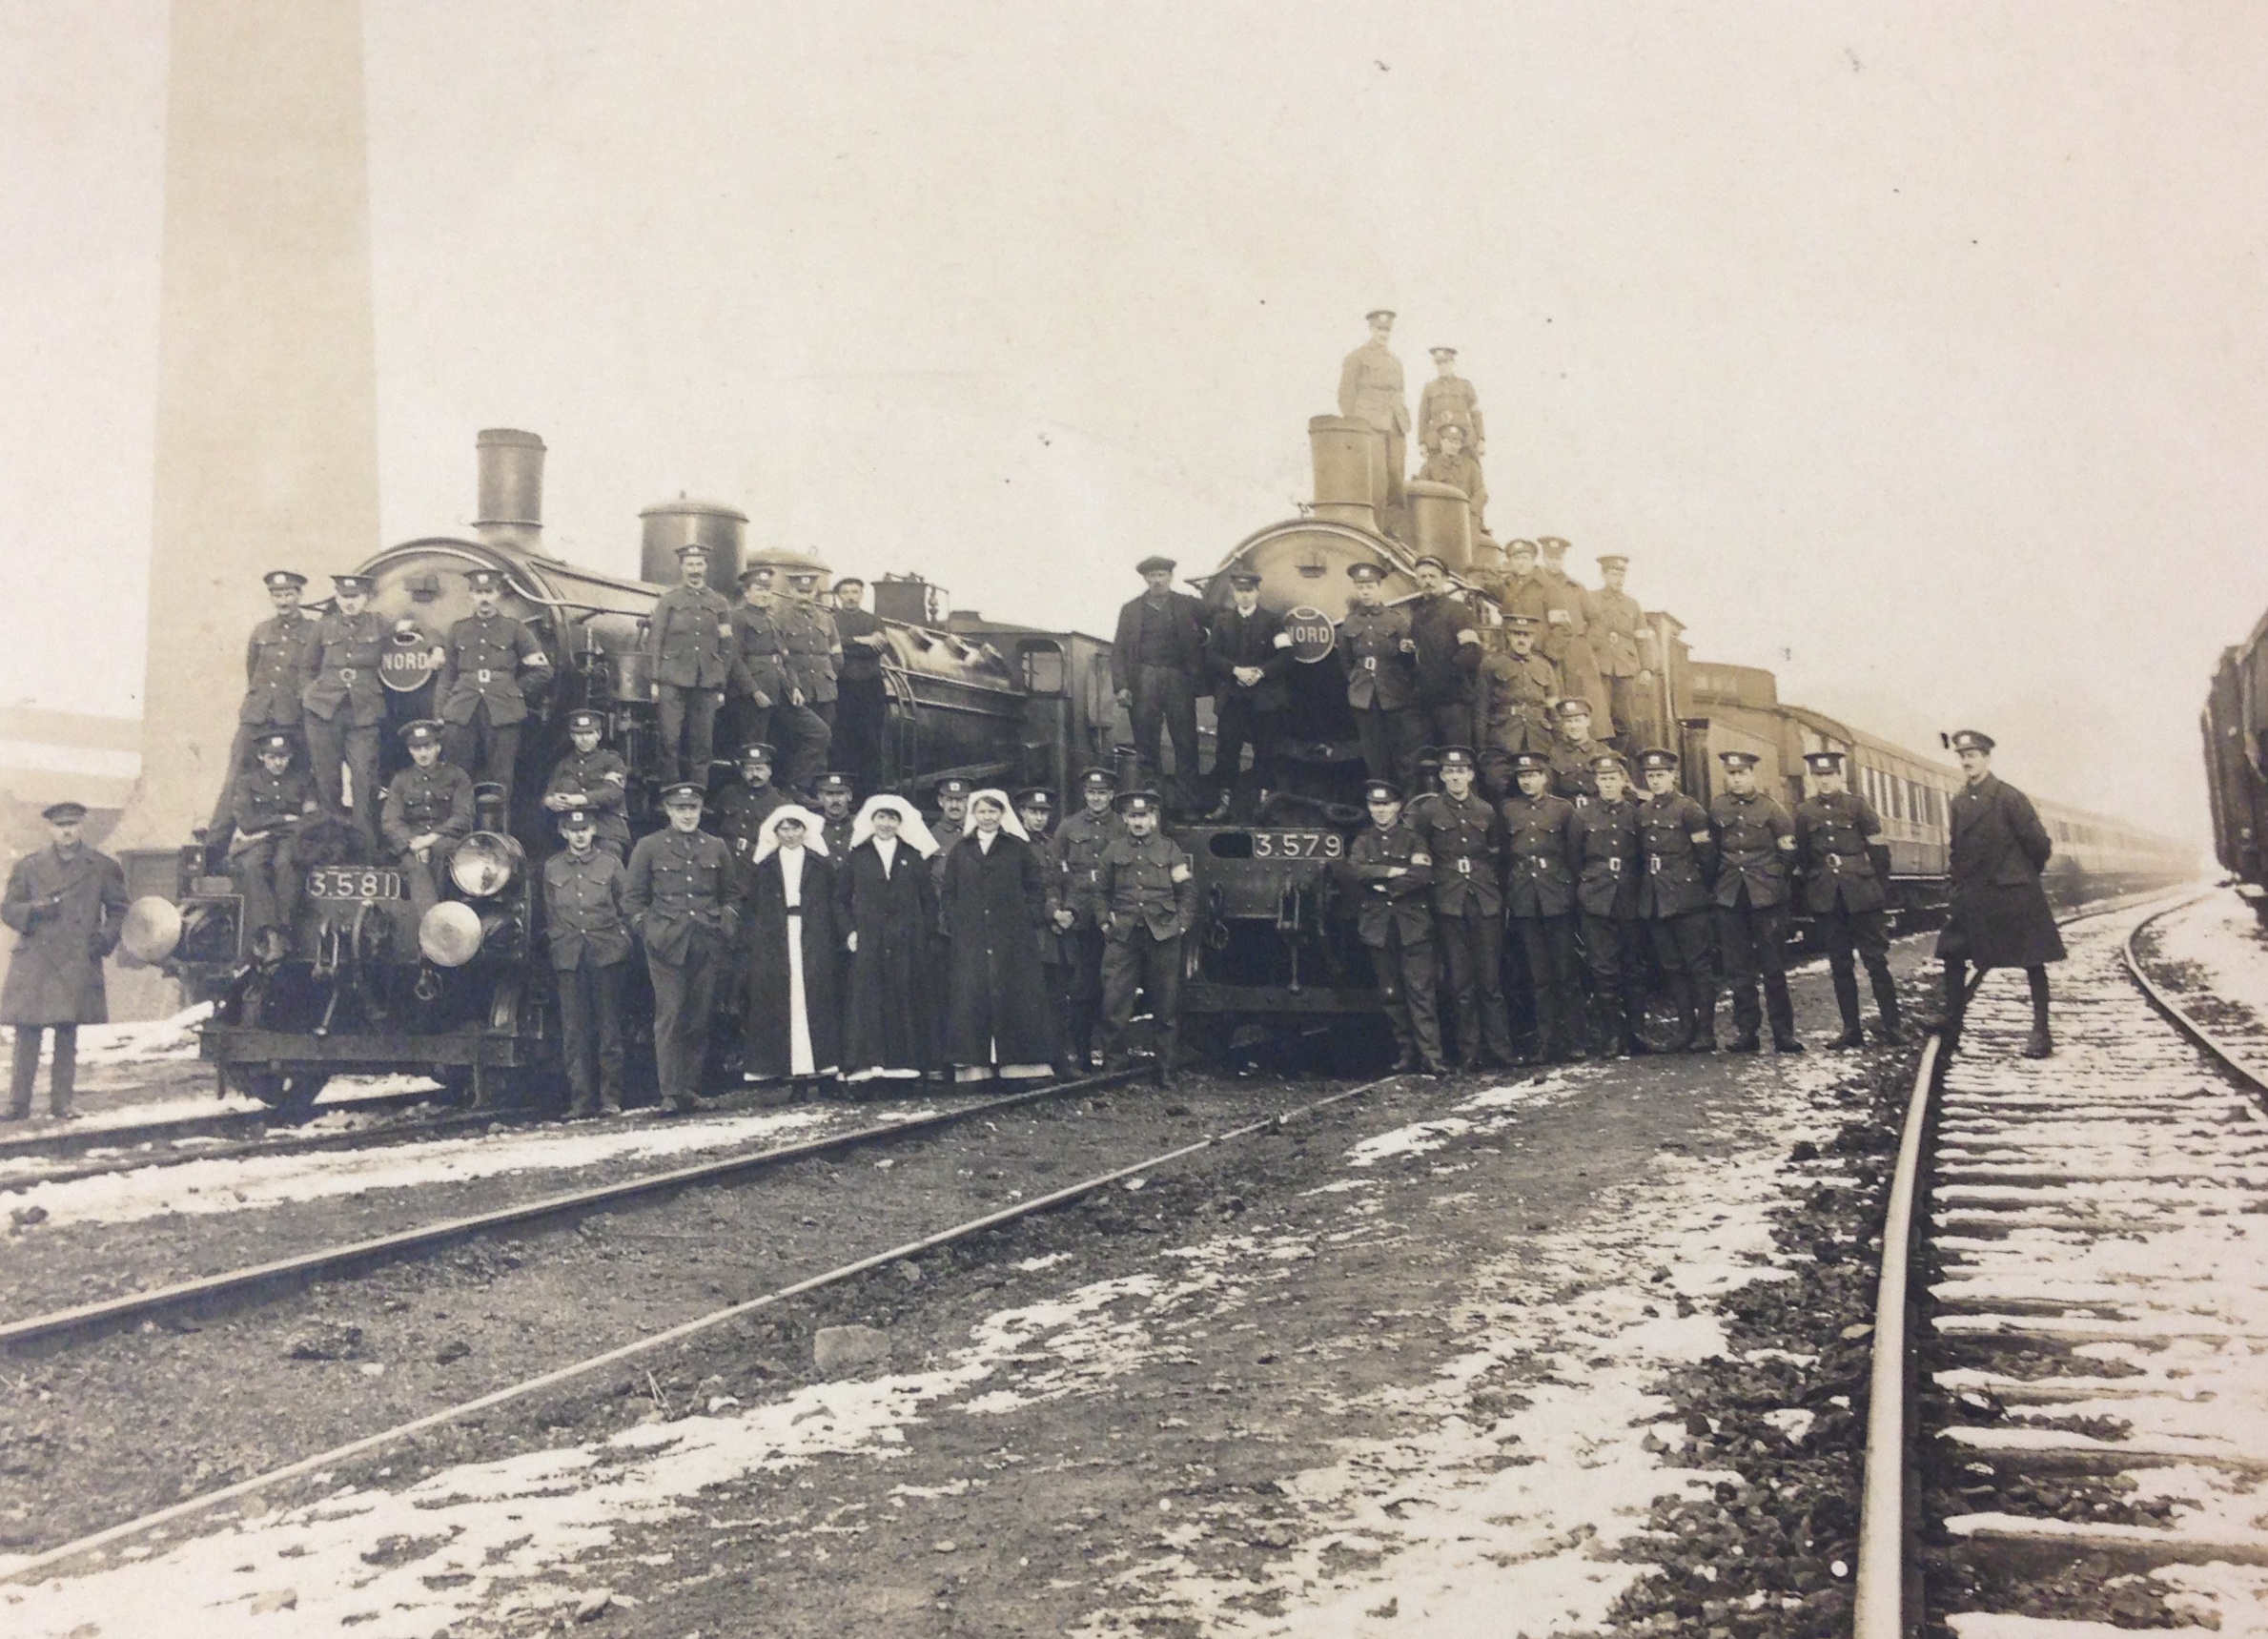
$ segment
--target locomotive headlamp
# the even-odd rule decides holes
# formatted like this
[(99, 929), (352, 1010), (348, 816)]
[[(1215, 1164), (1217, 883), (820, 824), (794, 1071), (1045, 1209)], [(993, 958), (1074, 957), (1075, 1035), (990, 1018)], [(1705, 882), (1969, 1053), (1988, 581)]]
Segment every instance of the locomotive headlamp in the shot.
[(177, 907), (162, 896), (149, 895), (133, 901), (121, 925), (119, 945), (137, 961), (153, 966), (172, 954), (178, 946), (183, 927), (183, 917)]
[(499, 892), (511, 882), (521, 859), (521, 850), (513, 840), (497, 832), (473, 832), (459, 845), (450, 863), (450, 876), (459, 890), (471, 897), (486, 897)]
[(423, 914), (419, 924), (419, 947), (424, 957), (438, 967), (457, 968), (471, 960), (480, 948), (483, 932), (480, 916), (471, 906), (456, 901), (436, 904)]

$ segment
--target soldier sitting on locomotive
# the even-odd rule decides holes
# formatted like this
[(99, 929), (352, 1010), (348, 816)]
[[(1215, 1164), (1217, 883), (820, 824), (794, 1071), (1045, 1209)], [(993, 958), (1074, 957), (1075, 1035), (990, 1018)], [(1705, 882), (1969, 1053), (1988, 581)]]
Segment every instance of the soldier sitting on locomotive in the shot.
[(472, 832), (475, 821), (473, 783), (464, 769), (442, 759), (442, 724), (429, 719), (406, 724), (401, 734), (413, 761), (391, 779), (381, 804), (380, 828), (384, 840), (399, 858), (412, 901), (420, 915), (439, 901), (440, 881), (458, 843)]

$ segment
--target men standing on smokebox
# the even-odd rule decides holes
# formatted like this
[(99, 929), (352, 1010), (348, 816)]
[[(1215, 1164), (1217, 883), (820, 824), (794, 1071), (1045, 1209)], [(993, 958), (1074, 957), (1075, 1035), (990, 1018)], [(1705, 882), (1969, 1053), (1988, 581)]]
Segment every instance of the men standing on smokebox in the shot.
[(1839, 1051), (1860, 1048), (1865, 1042), (1853, 954), (1865, 965), (1879, 1012), (1878, 1036), (1890, 1045), (1904, 1042), (1898, 997), (1888, 965), (1890, 853), (1883, 823), (1867, 800), (1847, 789), (1843, 752), (1829, 749), (1805, 753), (1813, 791), (1795, 812), (1796, 859), (1807, 905), (1824, 933), (1843, 1032), (1829, 1047)]
[(375, 854), (381, 787), (379, 777), (379, 734), (387, 714), (378, 666), (389, 634), (385, 620), (366, 605), (374, 582), (359, 574), (334, 574), (337, 607), (317, 623), (313, 653), (314, 676), (300, 693), (312, 779), (327, 811), (344, 812), (342, 765), (352, 782), (354, 822), (366, 849)]
[[(1198, 787), (1199, 773), (1195, 703), (1204, 670), (1204, 610), (1197, 599), (1172, 589), (1175, 560), (1153, 555), (1135, 565), (1145, 583), (1145, 591), (1121, 608), (1111, 656), (1113, 682), (1120, 706), (1131, 714), (1133, 741), (1146, 771), (1159, 775), (1160, 789), (1174, 792), (1185, 808)], [(1161, 738), (1170, 734), (1176, 765), (1170, 784), (1162, 775)]]
[(1206, 650), (1216, 706), (1216, 748), (1213, 780), (1218, 795), (1211, 818), (1227, 818), (1241, 777), (1242, 751), (1247, 744), (1254, 748), (1253, 783), (1263, 800), (1275, 783), (1277, 725), (1290, 700), (1286, 676), (1293, 663), (1291, 640), (1277, 616), (1260, 606), (1257, 592), (1261, 580), (1259, 572), (1242, 566), (1230, 572), (1231, 604), (1212, 610)]
[(661, 593), (648, 619), (644, 646), (656, 691), (663, 772), (706, 786), (713, 748), (714, 725), (734, 663), (732, 610), (724, 596), (706, 584), (710, 561), (705, 548), (691, 543), (677, 549), (682, 581)]
[[(1789, 867), (1796, 848), (1793, 823), (1780, 804), (1757, 787), (1757, 755), (1741, 749), (1720, 752), (1727, 789), (1712, 799), (1708, 809), (1717, 839), (1720, 859), (1713, 890), (1719, 953), (1731, 995), (1736, 1035), (1729, 1051), (1749, 1054), (1760, 1050), (1760, 1027), (1767, 1015), (1776, 1051), (1792, 1054), (1805, 1051), (1795, 1030), (1786, 973), (1786, 946), (1788, 934)], [(1764, 1000), (1760, 1011), (1757, 991), (1761, 976)]]
[(263, 578), (275, 615), (254, 626), (246, 649), (246, 691), (239, 706), (238, 724), (221, 778), (219, 797), (207, 828), (207, 847), (215, 853), (225, 847), (234, 826), (233, 793), (237, 777), (248, 768), (254, 742), (277, 730), (299, 737), (303, 719), (301, 692), (313, 672), (316, 620), (298, 606), (307, 578), (294, 571), (278, 569), (268, 571)]
[(528, 711), (521, 672), (524, 666), (531, 682), (549, 677), (551, 662), (538, 640), (521, 621), (500, 611), (502, 578), (497, 570), (478, 568), (466, 574), (474, 613), (454, 625), (447, 640), (437, 694), (446, 760), (479, 783), (493, 783), (504, 788), (505, 813), (510, 812), (510, 793), (521, 730)]

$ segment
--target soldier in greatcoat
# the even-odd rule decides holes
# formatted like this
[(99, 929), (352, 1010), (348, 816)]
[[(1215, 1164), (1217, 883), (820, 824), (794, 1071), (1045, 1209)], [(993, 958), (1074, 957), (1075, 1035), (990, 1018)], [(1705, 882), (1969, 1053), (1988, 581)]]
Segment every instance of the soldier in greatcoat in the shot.
[(1079, 778), (1080, 809), (1062, 820), (1051, 841), (1062, 897), (1050, 911), (1070, 964), (1069, 1031), (1065, 1050), (1070, 1061), (1083, 1069), (1091, 1066), (1103, 1007), (1102, 967), (1105, 945), (1100, 869), (1102, 854), (1124, 829), (1114, 809), (1114, 781), (1110, 769), (1090, 767)]
[(1480, 757), (1484, 789), (1491, 801), (1501, 802), (1512, 789), (1512, 758), (1522, 751), (1549, 754), (1553, 745), (1552, 710), (1557, 680), (1552, 666), (1534, 651), (1539, 623), (1527, 614), (1510, 614), (1503, 621), (1504, 648), (1488, 653), (1481, 664), (1476, 681), (1482, 747)]
[[(1561, 538), (1541, 537), (1542, 562), (1536, 573), (1545, 600), (1545, 625), (1541, 648), (1559, 669), (1562, 694), (1583, 697), (1600, 707), (1610, 698), (1595, 654), (1593, 634), (1599, 624), (1599, 612), (1589, 590), (1567, 574), (1564, 562), (1569, 543)], [(1611, 738), (1615, 725), (1604, 724)]]
[(239, 706), (237, 726), (221, 777), (219, 797), (205, 832), (209, 850), (216, 853), (225, 846), (235, 818), (230, 804), (236, 777), (250, 765), (254, 742), (265, 734), (281, 730), (300, 738), (303, 725), (302, 692), (313, 673), (316, 620), (299, 605), (307, 578), (294, 571), (276, 568), (262, 577), (275, 615), (255, 625), (246, 645), (246, 691)]
[[(1195, 699), (1205, 691), (1205, 611), (1198, 600), (1171, 588), (1175, 560), (1154, 554), (1135, 565), (1146, 584), (1143, 593), (1121, 606), (1110, 659), (1113, 683), (1119, 705), (1130, 713), (1132, 739), (1146, 773), (1155, 777), (1161, 789), (1175, 791), (1184, 806), (1194, 799), (1199, 781)], [(1162, 773), (1162, 741), (1169, 736), (1174, 748), (1175, 770), (1171, 784)]]
[[(1734, 749), (1718, 754), (1725, 768), (1725, 788), (1708, 805), (1719, 858), (1712, 894), (1720, 957), (1730, 993), (1736, 1034), (1730, 1052), (1759, 1052), (1761, 1026), (1768, 1016), (1775, 1051), (1791, 1054), (1805, 1051), (1796, 1033), (1786, 970), (1786, 948), (1789, 930), (1790, 869), (1796, 847), (1793, 822), (1783, 807), (1758, 787), (1755, 753)], [(1759, 1009), (1758, 984), (1761, 977), (1764, 1005)]]
[(1396, 784), (1410, 777), (1423, 735), (1421, 720), (1416, 710), (1414, 670), (1417, 646), (1405, 610), (1384, 606), (1379, 594), (1384, 570), (1374, 561), (1357, 560), (1345, 571), (1353, 582), (1349, 606), (1338, 628), (1335, 648), (1346, 669), (1349, 704), (1354, 713), (1365, 768), (1374, 782)]
[(471, 833), (476, 819), (472, 780), (463, 768), (442, 759), (442, 725), (430, 719), (405, 724), (401, 734), (413, 761), (390, 780), (380, 805), (380, 831), (384, 842), (399, 861), (415, 905), (420, 914), (438, 901), (440, 881), (457, 843)]
[(1655, 673), (1651, 662), (1654, 641), (1639, 602), (1624, 590), (1629, 560), (1626, 555), (1609, 554), (1599, 557), (1603, 585), (1592, 597), (1599, 617), (1592, 646), (1607, 686), (1609, 736), (1627, 748), (1654, 736), (1649, 700)]
[(436, 697), (449, 762), (479, 782), (504, 787), (507, 811), (521, 727), (529, 715), (525, 689), (550, 677), (551, 662), (535, 634), (520, 620), (501, 612), (501, 576), (492, 569), (475, 569), (465, 575), (475, 612), (453, 625), (446, 643)]
[(836, 920), (848, 953), (842, 1065), (845, 1078), (853, 1087), (872, 1079), (914, 1079), (933, 1067), (937, 1001), (945, 980), (930, 950), (937, 924), (935, 887), (927, 863), (938, 847), (914, 807), (900, 796), (882, 794), (867, 799), (855, 820), (851, 846), (835, 871)]
[(773, 783), (774, 749), (762, 743), (743, 747), (737, 758), (740, 779), (725, 789), (705, 811), (705, 824), (726, 843), (736, 863), (744, 869), (752, 861), (758, 836), (765, 820), (790, 801)]
[(837, 925), (833, 863), (817, 814), (791, 803), (774, 811), (763, 824), (746, 888), (742, 936), (746, 953), (744, 1076), (757, 1081), (788, 1080), (807, 1094), (818, 1080), (834, 1077), (841, 1068), (842, 1010), (840, 970), (848, 932)]
[(303, 821), (318, 810), (315, 786), (307, 770), (294, 767), (295, 742), (279, 730), (256, 743), (256, 764), (240, 774), (233, 800), (234, 832), (228, 844), (227, 871), (242, 899), (244, 924), (258, 960), (271, 967), (281, 960), (289, 949), (303, 879), (296, 834)]
[(626, 813), (628, 772), (626, 762), (616, 752), (600, 745), (606, 719), (601, 711), (582, 709), (569, 712), (565, 720), (571, 749), (552, 768), (541, 805), (556, 817), (580, 810), (592, 818), (598, 846), (625, 863), (631, 840)]
[(1437, 1002), (1437, 957), (1429, 892), (1433, 878), (1432, 861), (1418, 831), (1404, 821), (1401, 788), (1389, 781), (1373, 780), (1363, 789), (1372, 824), (1356, 834), (1338, 871), (1348, 892), (1356, 898), (1358, 934), (1370, 953), (1387, 1017), (1399, 1050), (1393, 1073), (1446, 1076)]
[(1413, 569), (1420, 591), (1405, 607), (1415, 649), (1413, 659), (1413, 705), (1419, 715), (1420, 738), (1435, 746), (1471, 746), (1474, 741), (1475, 677), (1485, 656), (1475, 609), (1448, 590), (1446, 564), (1434, 555), (1418, 558)]
[(12, 1075), (6, 1119), (29, 1118), (44, 1031), (53, 1032), (50, 1113), (59, 1119), (72, 1116), (77, 1025), (108, 1021), (102, 962), (116, 947), (128, 904), (119, 862), (85, 844), (80, 833), (88, 809), (68, 800), (42, 809), (50, 830), (50, 845), (15, 862), (0, 903), (0, 922), (19, 934), (0, 994), (0, 1022), (13, 1028)]
[(625, 900), (627, 874), (622, 857), (599, 843), (600, 813), (584, 808), (561, 811), (557, 822), (565, 847), (544, 861), (541, 877), (546, 943), (559, 1000), (562, 1052), (571, 1089), (569, 1118), (622, 1113), (624, 1057), (622, 1027), (623, 997), (632, 948)]
[(1338, 400), (1340, 417), (1366, 422), (1382, 436), (1384, 444), (1386, 517), (1379, 520), (1383, 532), (1400, 536), (1405, 504), (1406, 445), (1411, 423), (1403, 367), (1389, 346), (1396, 313), (1380, 308), (1366, 314), (1370, 338), (1343, 359)]
[(1514, 1059), (1502, 984), (1504, 837), (1500, 818), (1490, 803), (1475, 792), (1476, 756), (1470, 748), (1452, 745), (1440, 751), (1440, 792), (1422, 795), (1407, 805), (1407, 817), (1432, 861), (1431, 901), (1437, 943), (1447, 971), (1447, 988), (1453, 999), (1459, 1069), (1508, 1068)]
[(950, 990), (944, 1031), (943, 1055), (959, 1081), (1044, 1077), (1052, 1072), (1052, 1021), (1036, 933), (1047, 918), (1046, 868), (1001, 790), (988, 788), (970, 794), (964, 837), (946, 858), (940, 892), (940, 923), (950, 945)]
[(710, 558), (705, 548), (690, 543), (678, 547), (681, 582), (662, 591), (648, 618), (644, 645), (653, 678), (664, 776), (706, 785), (713, 748), (715, 720), (731, 678), (735, 654), (731, 606), (722, 593), (707, 584)]
[(312, 663), (314, 675), (301, 693), (310, 773), (327, 810), (344, 812), (342, 766), (353, 788), (353, 821), (366, 850), (376, 852), (380, 794), (380, 733), (388, 713), (378, 668), (391, 633), (385, 619), (366, 606), (374, 581), (358, 573), (333, 575), (337, 606), (316, 624)]
[(1949, 801), (1951, 844), (1949, 916), (1936, 949), (1945, 965), (1948, 1048), (1957, 1047), (1966, 995), (1966, 968), (2021, 967), (2026, 971), (2033, 1022), (2023, 1055), (2040, 1059), (2053, 1055), (2047, 964), (2064, 959), (2066, 952), (2040, 880), (2053, 844), (2028, 796), (1992, 773), (1992, 737), (1966, 728), (1948, 738), (1963, 768), (1964, 787)]
[(1179, 846), (1157, 831), (1162, 806), (1155, 792), (1136, 790), (1119, 794), (1114, 805), (1124, 831), (1103, 850), (1096, 891), (1106, 941), (1103, 961), (1105, 1010), (1103, 1044), (1107, 1068), (1128, 1064), (1127, 1035), (1134, 1015), (1137, 991), (1148, 999), (1159, 1071), (1169, 1085), (1178, 1067), (1183, 941), (1195, 923), (1197, 890), (1191, 862)]
[(631, 852), (623, 901), (630, 927), (644, 947), (655, 1003), (654, 1040), (660, 1091), (664, 1108), (680, 1115), (697, 1109), (717, 997), (740, 927), (739, 876), (724, 841), (699, 829), (705, 793), (699, 783), (687, 781), (666, 785), (662, 793), (667, 827), (641, 839)]
[(1639, 807), (1630, 794), (1627, 766), (1608, 751), (1595, 758), (1591, 768), (1596, 796), (1577, 810), (1569, 829), (1572, 866), (1576, 873), (1581, 950), (1590, 979), (1590, 1024), (1594, 1050), (1602, 1056), (1642, 1055), (1652, 1051), (1640, 1033), (1647, 997), (1649, 954), (1641, 936), (1638, 908), (1641, 869)]
[(1672, 1051), (1709, 1053), (1716, 1051), (1714, 1023), (1717, 991), (1714, 932), (1710, 917), (1710, 884), (1716, 869), (1716, 840), (1706, 809), (1678, 788), (1678, 755), (1656, 748), (1641, 754), (1640, 762), (1649, 795), (1640, 805), (1641, 880), (1638, 908), (1641, 922), (1646, 927), (1656, 960), (1679, 1001), (1682, 1030)]
[(1575, 939), (1576, 882), (1572, 861), (1574, 805), (1549, 791), (1550, 765), (1545, 755), (1522, 751), (1512, 761), (1516, 790), (1500, 804), (1507, 859), (1505, 904), (1525, 962), (1538, 1031), (1531, 1063), (1582, 1058), (1588, 1047), (1581, 1014), (1578, 960)]
[(1216, 746), (1213, 780), (1218, 795), (1212, 818), (1226, 818), (1242, 777), (1242, 755), (1247, 744), (1254, 749), (1252, 781), (1263, 801), (1276, 783), (1277, 726), (1290, 701), (1287, 675), (1293, 664), (1292, 642), (1277, 615), (1260, 606), (1257, 594), (1262, 576), (1256, 570), (1239, 567), (1230, 572), (1231, 604), (1212, 610), (1204, 650), (1211, 676), (1216, 728)]
[(1890, 857), (1884, 825), (1867, 799), (1848, 790), (1843, 751), (1827, 749), (1805, 753), (1813, 791), (1795, 811), (1796, 859), (1806, 904), (1824, 935), (1843, 1031), (1829, 1048), (1847, 1051), (1864, 1046), (1864, 1035), (1853, 955), (1865, 965), (1877, 1006), (1879, 1038), (1892, 1045), (1905, 1041), (1896, 987), (1888, 964)]

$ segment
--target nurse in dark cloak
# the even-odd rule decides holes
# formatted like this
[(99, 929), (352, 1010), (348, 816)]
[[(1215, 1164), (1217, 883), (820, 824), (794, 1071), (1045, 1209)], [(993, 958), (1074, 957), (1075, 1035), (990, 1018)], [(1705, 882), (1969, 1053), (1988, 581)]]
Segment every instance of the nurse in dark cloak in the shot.
[(1050, 1076), (1052, 1023), (1037, 932), (1046, 919), (1045, 861), (1011, 811), (1007, 794), (995, 788), (971, 794), (963, 842), (948, 857), (940, 893), (940, 922), (950, 944), (950, 987), (944, 1035), (944, 1056), (959, 1081), (1003, 1078), (1041, 1078)]
[(835, 870), (836, 921), (845, 933), (848, 966), (843, 1067), (847, 1083), (914, 1079), (932, 1067), (942, 976), (934, 962), (938, 899), (928, 863), (938, 848), (917, 809), (898, 795), (880, 794), (868, 799), (854, 820), (850, 847)]

